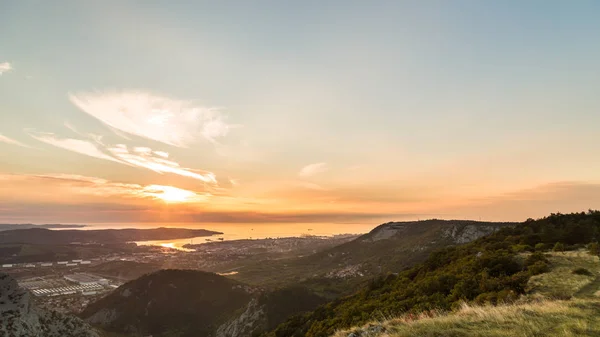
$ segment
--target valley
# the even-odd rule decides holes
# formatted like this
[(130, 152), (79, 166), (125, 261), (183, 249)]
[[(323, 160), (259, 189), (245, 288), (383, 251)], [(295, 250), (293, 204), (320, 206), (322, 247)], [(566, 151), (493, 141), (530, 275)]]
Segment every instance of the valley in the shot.
[(490, 325), (491, 334), (504, 330), (503, 324), (518, 324), (519, 319), (543, 328), (545, 321), (517, 317), (521, 311), (532, 311), (543, 317), (545, 310), (562, 310), (577, 315), (595, 310), (595, 296), (600, 290), (600, 260), (587, 251), (586, 240), (600, 229), (600, 212), (558, 214), (521, 223), (497, 223), (457, 220), (432, 220), (384, 223), (366, 234), (222, 241), (207, 241), (201, 244), (186, 245), (184, 250), (160, 246), (142, 246), (126, 243), (128, 249), (99, 250), (88, 260), (77, 260), (14, 264), (1, 269), (16, 279), (38, 309), (63, 315), (76, 315), (92, 326), (103, 336), (251, 337), (343, 337), (392, 336), (419, 336), (430, 329), (445, 329), (463, 337), (462, 324), (489, 324), (494, 314), (506, 316), (506, 321), (495, 320), (497, 328)]
[[(308, 236), (298, 237), (224, 241), (211, 241), (191, 246), (184, 251), (163, 246), (139, 246), (133, 243), (114, 244), (82, 243), (58, 244), (24, 244), (13, 242), (3, 244), (5, 254), (0, 256), (0, 272), (5, 272), (17, 279), (20, 285), (31, 292), (37, 305), (41, 308), (63, 313), (78, 314), (90, 303), (104, 296), (123, 284), (149, 273), (165, 269), (180, 269), (209, 271), (224, 275), (234, 276), (240, 268), (254, 264), (291, 259), (315, 253), (355, 239), (357, 235), (345, 234), (328, 237)], [(70, 276), (79, 274), (88, 275), (105, 283), (91, 282), (92, 288), (67, 280)], [(98, 237), (98, 233), (93, 233), (92, 237)], [(17, 263), (13, 261), (25, 261)], [(21, 237), (14, 235), (10, 237)]]

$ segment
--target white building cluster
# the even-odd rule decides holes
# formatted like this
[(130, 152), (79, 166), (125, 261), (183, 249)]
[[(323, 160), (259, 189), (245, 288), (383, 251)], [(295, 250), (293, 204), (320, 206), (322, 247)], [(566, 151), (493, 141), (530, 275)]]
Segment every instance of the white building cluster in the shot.
[(84, 295), (93, 295), (105, 289), (102, 285), (96, 283), (94, 284), (83, 284), (70, 286), (51, 288), (43, 288), (31, 290), (32, 293), (37, 296), (51, 296), (66, 295), (80, 293)]
[(51, 279), (35, 278), (21, 281), (19, 284), (25, 288), (29, 289), (35, 296), (52, 296), (76, 294), (89, 295), (94, 295), (100, 292), (112, 289), (109, 285), (109, 281), (106, 279), (95, 275), (84, 273), (74, 273), (76, 274), (65, 275), (62, 279), (56, 278)]
[[(4, 268), (15, 268), (22, 267), (26, 268), (45, 267), (51, 267), (55, 264), (51, 262), (41, 262), (43, 263), (37, 262), (39, 263), (31, 263), (9, 264), (2, 264), (1, 267)], [(86, 260), (77, 259), (70, 261), (60, 261), (56, 262), (56, 266), (66, 266), (71, 267), (81, 265), (90, 265), (92, 261)]]

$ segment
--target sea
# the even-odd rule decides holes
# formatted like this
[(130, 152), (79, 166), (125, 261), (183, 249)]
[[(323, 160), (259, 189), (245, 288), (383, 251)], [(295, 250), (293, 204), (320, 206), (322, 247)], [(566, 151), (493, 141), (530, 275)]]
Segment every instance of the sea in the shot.
[(257, 223), (97, 223), (93, 224), (87, 224), (79, 230), (107, 229), (116, 229), (131, 228), (144, 229), (164, 227), (171, 228), (180, 228), (203, 229), (222, 232), (222, 235), (207, 236), (183, 239), (140, 241), (135, 243), (139, 245), (152, 245), (178, 249), (182, 249), (185, 244), (201, 244), (214, 241), (226, 240), (257, 239), (290, 237), (313, 236), (330, 236), (344, 234), (362, 234), (370, 231), (378, 225), (371, 224), (351, 223), (269, 223), (265, 224)]

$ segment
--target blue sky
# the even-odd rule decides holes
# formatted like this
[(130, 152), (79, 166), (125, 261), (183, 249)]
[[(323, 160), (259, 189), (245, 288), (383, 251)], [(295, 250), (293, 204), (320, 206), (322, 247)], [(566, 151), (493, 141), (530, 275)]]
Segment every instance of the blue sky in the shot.
[[(0, 3), (0, 84), (0, 171), (10, 183), (0, 193), (6, 201), (5, 220), (26, 220), (28, 207), (51, 204), (57, 212), (30, 221), (78, 221), (81, 216), (70, 211), (74, 205), (84, 204), (97, 214), (84, 221), (130, 221), (138, 216), (115, 211), (115, 203), (135, 203), (135, 215), (168, 205), (177, 219), (196, 219), (196, 214), (240, 212), (240, 222), (251, 214), (300, 214), (321, 221), (330, 221), (329, 213), (349, 221), (380, 213), (382, 218), (430, 215), (511, 219), (598, 207), (600, 199), (589, 196), (600, 180), (600, 161), (593, 156), (599, 143), (600, 103), (600, 3), (593, 1), (343, 1), (317, 2), (238, 1), (206, 2), (130, 1), (79, 2), (16, 1)], [(65, 189), (63, 198), (39, 195), (31, 186)], [(517, 194), (531, 206), (503, 203)], [(89, 188), (84, 192), (71, 188), (73, 179)], [(135, 116), (122, 119), (124, 111), (135, 111)]]

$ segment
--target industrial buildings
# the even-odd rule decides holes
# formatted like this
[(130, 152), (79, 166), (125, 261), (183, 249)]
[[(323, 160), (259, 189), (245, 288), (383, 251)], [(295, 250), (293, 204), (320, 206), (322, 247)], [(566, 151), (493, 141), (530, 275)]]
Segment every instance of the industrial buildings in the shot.
[(82, 285), (103, 284), (107, 284), (109, 280), (102, 278), (95, 275), (84, 273), (77, 273), (75, 274), (65, 275), (64, 278), (69, 281)]

